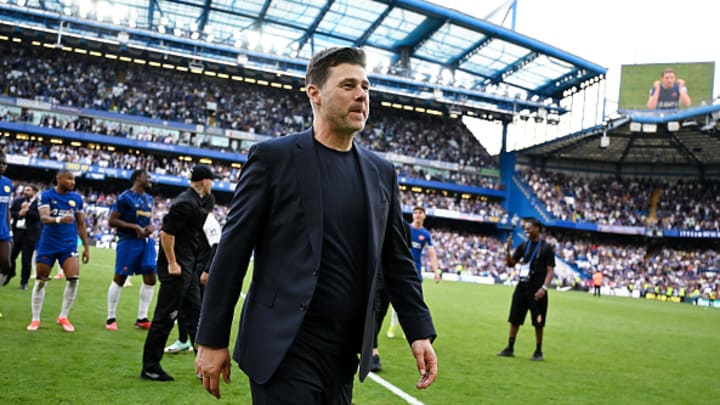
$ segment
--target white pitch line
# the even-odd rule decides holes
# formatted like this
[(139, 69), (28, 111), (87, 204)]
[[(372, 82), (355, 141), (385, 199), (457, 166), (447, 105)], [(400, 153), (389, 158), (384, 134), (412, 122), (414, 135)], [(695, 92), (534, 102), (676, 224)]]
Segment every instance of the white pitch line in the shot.
[(397, 396), (405, 400), (408, 404), (415, 405), (424, 405), (422, 402), (411, 396), (399, 388), (393, 385), (381, 377), (371, 371), (368, 375), (368, 379), (369, 378), (382, 386)]

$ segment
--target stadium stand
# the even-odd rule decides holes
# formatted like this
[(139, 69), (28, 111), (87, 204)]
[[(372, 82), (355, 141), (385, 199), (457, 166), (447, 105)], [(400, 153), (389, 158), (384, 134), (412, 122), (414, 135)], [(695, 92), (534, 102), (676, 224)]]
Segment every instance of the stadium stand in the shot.
[[(297, 85), (272, 86), (173, 70), (124, 60), (112, 61), (64, 49), (18, 41), (0, 41), (4, 58), (0, 63), (0, 121), (21, 126), (4, 126), (3, 148), (16, 159), (10, 172), (18, 182), (55, 167), (47, 163), (91, 168), (80, 182), (88, 205), (88, 220), (95, 238), (103, 244), (112, 240), (112, 231), (107, 225), (107, 210), (116, 196), (113, 186), (123, 179), (119, 172), (144, 167), (160, 179), (156, 202), (156, 224), (174, 194), (195, 162), (209, 163), (224, 179), (218, 193), (226, 203), (252, 143), (307, 128), (311, 118), (305, 95)], [(599, 170), (592, 176), (576, 176), (568, 170), (553, 171), (530, 168), (518, 172), (516, 178), (528, 188), (528, 199), (538, 200), (538, 214), (553, 230), (548, 240), (557, 245), (556, 253), (574, 272), (557, 269), (556, 286), (585, 288), (582, 278), (590, 269), (601, 269), (613, 287), (660, 295), (681, 290), (716, 291), (718, 264), (711, 239), (680, 248), (667, 238), (649, 237), (657, 230), (719, 231), (717, 182), (710, 180), (684, 180), (608, 175), (612, 170)], [(417, 203), (427, 207), (442, 269), (461, 278), (477, 277), (497, 283), (512, 283), (516, 274), (506, 267), (501, 253), (506, 235), (517, 229), (519, 212), (510, 200), (510, 177), (502, 177), (499, 164), (474, 137), (460, 118), (465, 95), (455, 95), (459, 112), (432, 115), (375, 100), (370, 123), (357, 138), (358, 142), (384, 155), (396, 164), (405, 214)], [(626, 226), (648, 233), (623, 242), (596, 241)], [(584, 81), (601, 72), (587, 69), (587, 76), (566, 75), (570, 83), (558, 81), (555, 98), (574, 85), (596, 83)], [(591, 223), (592, 233), (579, 236), (570, 230)], [(500, 73), (524, 68), (521, 57)], [(539, 83), (529, 83), (528, 88), (539, 93), (550, 91)], [(597, 135), (598, 128), (584, 130), (578, 137)], [(508, 108), (501, 96), (492, 100), (498, 108)], [(99, 174), (95, 169), (115, 169)], [(437, 88), (444, 98), (450, 93)], [(542, 108), (556, 108), (551, 102)], [(86, 134), (103, 135), (91, 139)], [(516, 241), (523, 237), (516, 230)]]
[[(299, 131), (309, 126), (311, 118), (304, 93), (290, 91), (185, 73), (172, 72), (130, 63), (104, 63), (96, 58), (35, 47), (20, 47), (0, 42), (0, 51), (7, 56), (1, 63), (0, 84), (3, 95), (43, 101), (57, 105), (115, 112), (125, 115), (237, 130), (274, 137)], [(368, 126), (357, 138), (361, 144), (380, 152), (391, 152), (423, 159), (458, 163), (462, 166), (497, 167), (491, 157), (460, 120), (394, 110), (373, 104), (373, 119)], [(86, 117), (67, 120), (54, 116), (44, 115), (37, 120), (39, 125), (112, 135), (147, 139), (148, 133), (136, 134), (122, 125), (104, 125)], [(164, 143), (168, 140), (161, 134), (152, 134), (150, 140)], [(212, 145), (199, 142), (194, 146), (207, 147)]]
[(574, 176), (566, 173), (525, 169), (519, 173), (523, 180), (543, 203), (547, 211), (557, 219), (574, 222), (587, 222), (612, 225), (639, 226), (649, 225), (655, 228), (664, 229), (705, 230), (720, 230), (720, 198), (718, 193), (720, 184), (715, 180), (699, 180), (635, 178), (621, 178), (601, 176), (589, 177)]

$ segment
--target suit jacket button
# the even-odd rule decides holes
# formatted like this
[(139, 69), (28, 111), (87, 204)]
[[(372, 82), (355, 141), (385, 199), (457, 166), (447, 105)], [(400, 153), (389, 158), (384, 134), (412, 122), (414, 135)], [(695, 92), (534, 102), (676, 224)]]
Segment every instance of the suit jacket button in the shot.
[(304, 311), (306, 310), (306, 306), (305, 304), (301, 304), (300, 307), (300, 311)]
[(315, 276), (319, 275), (318, 274), (318, 270), (317, 269), (313, 269), (312, 275)]

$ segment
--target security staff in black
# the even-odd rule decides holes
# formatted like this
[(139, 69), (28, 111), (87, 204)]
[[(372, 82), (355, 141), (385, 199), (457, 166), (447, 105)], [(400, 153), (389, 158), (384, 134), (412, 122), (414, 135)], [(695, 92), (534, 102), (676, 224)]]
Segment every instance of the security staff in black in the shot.
[(175, 198), (168, 212), (164, 217), (160, 234), (160, 248), (157, 261), (157, 272), (160, 283), (160, 287), (153, 319), (145, 341), (143, 355), (143, 366), (140, 378), (156, 381), (172, 381), (173, 377), (166, 373), (160, 365), (167, 339), (175, 320), (184, 323), (184, 327), (193, 343), (198, 322), (201, 303), (198, 278), (194, 272), (203, 241), (203, 226), (208, 214), (205, 197), (211, 192), (214, 176), (210, 168), (205, 165), (195, 165), (192, 170), (190, 181), (190, 187)]
[(500, 352), (498, 356), (509, 357), (514, 357), (514, 344), (519, 328), (524, 322), (527, 312), (531, 312), (532, 324), (535, 328), (536, 342), (536, 349), (532, 357), (533, 361), (543, 361), (542, 347), (543, 331), (545, 325), (548, 305), (548, 289), (553, 278), (555, 265), (554, 250), (551, 244), (541, 239), (540, 234), (542, 224), (535, 218), (527, 218), (524, 223), (524, 227), (528, 240), (520, 244), (511, 255), (512, 238), (508, 238), (506, 246), (506, 266), (513, 267), (520, 262), (518, 283), (514, 291), (509, 317), (510, 328), (508, 346)]

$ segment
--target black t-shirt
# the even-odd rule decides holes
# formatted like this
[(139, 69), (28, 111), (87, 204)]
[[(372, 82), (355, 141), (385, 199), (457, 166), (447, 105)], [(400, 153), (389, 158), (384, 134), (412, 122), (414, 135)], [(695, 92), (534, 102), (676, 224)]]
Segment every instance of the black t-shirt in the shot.
[[(517, 262), (521, 265), (527, 263), (532, 258), (530, 265), (530, 275), (529, 280), (525, 283), (521, 283), (527, 285), (532, 289), (539, 289), (544, 283), (545, 278), (547, 274), (547, 267), (555, 267), (555, 259), (553, 245), (541, 239), (536, 243), (528, 240), (522, 243), (516, 248), (512, 257)], [(537, 253), (533, 255), (537, 247)], [(539, 248), (538, 243), (540, 243)]]
[[(183, 271), (193, 272), (199, 250), (201, 239), (202, 227), (207, 215), (203, 201), (193, 189), (188, 188), (174, 199), (167, 214), (163, 217), (162, 230), (166, 233), (175, 236), (174, 252), (178, 263)], [(157, 264), (159, 272), (166, 272), (168, 263), (162, 246), (159, 251)]]
[(357, 351), (360, 347), (366, 302), (367, 254), (368, 238), (367, 221), (367, 206), (362, 177), (356, 155), (353, 151), (343, 152), (333, 150), (315, 142), (321, 182), (323, 225), (322, 253), (317, 286), (308, 310), (301, 334), (305, 338), (315, 338), (316, 342), (328, 350), (336, 352)]

